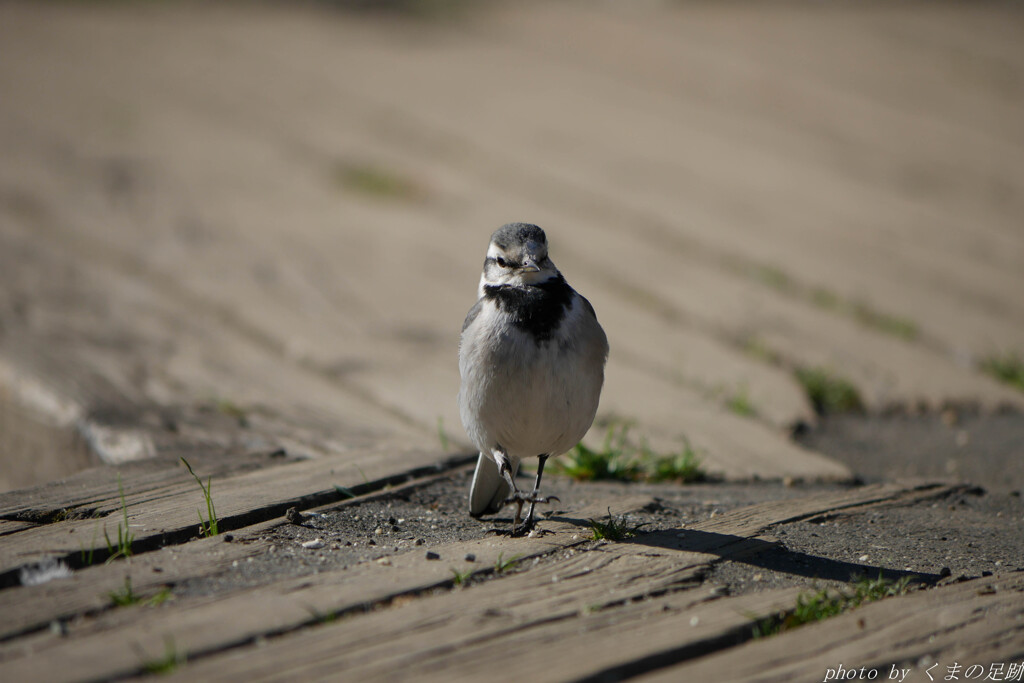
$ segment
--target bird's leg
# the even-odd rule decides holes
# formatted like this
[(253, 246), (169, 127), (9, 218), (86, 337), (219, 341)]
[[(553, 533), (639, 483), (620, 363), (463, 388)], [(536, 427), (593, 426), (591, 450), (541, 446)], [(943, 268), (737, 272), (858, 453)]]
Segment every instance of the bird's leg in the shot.
[(529, 500), (530, 506), (527, 518), (524, 525), (524, 529), (528, 531), (533, 528), (535, 521), (535, 506), (537, 502), (547, 503), (553, 500), (558, 501), (557, 497), (551, 496), (544, 498), (538, 497), (539, 489), (543, 471), (546, 461), (550, 455), (543, 454), (539, 456), (539, 462), (534, 487)]
[[(518, 506), (514, 521), (512, 535), (520, 535), (531, 530), (535, 523), (535, 504), (540, 503), (547, 503), (560, 500), (556, 496), (539, 497), (539, 487), (545, 462), (549, 456), (545, 454), (539, 457), (539, 463), (533, 491), (528, 493), (519, 490), (513, 485), (513, 493), (505, 500), (506, 504), (514, 503)], [(525, 502), (530, 502), (530, 509), (525, 523), (520, 527), (519, 523), (522, 507)], [(510, 473), (505, 479), (511, 480)]]
[(496, 456), (500, 473), (508, 484), (512, 492), (511, 496), (504, 503), (514, 502), (517, 506), (513, 521), (512, 532), (512, 536), (516, 535), (517, 528), (520, 521), (523, 502), (522, 495), (516, 486), (513, 478), (511, 474), (511, 469), (507, 457), (501, 457), (505, 454), (498, 453)]

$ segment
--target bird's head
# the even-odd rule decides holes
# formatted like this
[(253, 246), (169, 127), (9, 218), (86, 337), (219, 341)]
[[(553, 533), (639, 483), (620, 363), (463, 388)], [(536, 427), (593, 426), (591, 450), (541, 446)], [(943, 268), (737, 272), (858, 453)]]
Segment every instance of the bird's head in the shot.
[(558, 276), (558, 271), (548, 256), (548, 248), (545, 233), (539, 226), (525, 223), (510, 223), (503, 226), (493, 233), (488, 249), (481, 280), (481, 289), (486, 285), (496, 286), (501, 285), (524, 286), (537, 284)]

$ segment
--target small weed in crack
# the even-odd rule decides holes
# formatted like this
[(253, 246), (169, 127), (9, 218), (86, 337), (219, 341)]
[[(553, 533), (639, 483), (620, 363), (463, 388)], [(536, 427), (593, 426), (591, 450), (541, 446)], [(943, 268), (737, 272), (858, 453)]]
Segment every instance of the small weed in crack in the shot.
[(142, 663), (143, 668), (149, 673), (159, 675), (169, 674), (174, 671), (182, 664), (186, 663), (186, 657), (183, 653), (179, 653), (172, 638), (168, 637), (165, 640), (165, 651), (162, 657), (155, 659), (147, 660)]
[[(126, 499), (120, 474), (118, 474), (118, 489), (121, 502), (121, 509), (124, 523), (118, 522), (116, 545), (108, 534), (105, 525), (103, 531), (109, 555), (107, 562), (111, 562), (119, 557), (130, 557), (132, 553), (132, 545), (135, 537), (130, 531), (128, 519)], [(90, 565), (92, 562), (92, 551), (90, 550), (88, 558)]]
[(752, 636), (757, 639), (770, 636), (799, 627), (805, 624), (820, 621), (866, 604), (888, 597), (902, 595), (909, 591), (910, 577), (904, 577), (895, 582), (880, 576), (876, 579), (862, 579), (853, 586), (852, 590), (835, 592), (822, 589), (816, 592), (801, 594), (798, 598), (794, 609), (777, 615), (756, 621), (752, 629)]
[(200, 537), (216, 536), (219, 532), (218, 521), (211, 493), (212, 481), (212, 476), (208, 478), (207, 483), (204, 485), (202, 481), (194, 472), (191, 466), (185, 458), (181, 457), (182, 462), (184, 463), (189, 472), (198, 483), (203, 493), (207, 508), (207, 517), (205, 522), (201, 512), (197, 511), (199, 518), (199, 533)]
[(522, 556), (517, 555), (505, 560), (501, 552), (496, 562), (494, 569), (495, 574), (501, 574), (514, 568), (518, 563)]
[(684, 440), (684, 448), (677, 453), (659, 454), (650, 449), (642, 438), (638, 446), (627, 439), (631, 424), (624, 421), (613, 421), (609, 426), (601, 447), (595, 451), (581, 442), (564, 456), (552, 464), (553, 470), (557, 473), (569, 476), (579, 481), (602, 480), (661, 482), (670, 481), (685, 483), (705, 481), (708, 477), (694, 449)]
[(120, 590), (108, 592), (108, 596), (114, 606), (121, 607), (129, 606), (137, 604), (143, 604), (149, 606), (158, 606), (170, 598), (171, 594), (170, 589), (166, 587), (162, 588), (159, 592), (150, 598), (144, 599), (134, 591), (130, 576), (126, 575), (123, 588)]
[(609, 540), (618, 542), (637, 535), (642, 527), (647, 525), (647, 523), (642, 523), (630, 526), (623, 517), (616, 519), (610, 512), (610, 507), (608, 510), (608, 521), (604, 522), (592, 519), (589, 520), (593, 533), (592, 540)]

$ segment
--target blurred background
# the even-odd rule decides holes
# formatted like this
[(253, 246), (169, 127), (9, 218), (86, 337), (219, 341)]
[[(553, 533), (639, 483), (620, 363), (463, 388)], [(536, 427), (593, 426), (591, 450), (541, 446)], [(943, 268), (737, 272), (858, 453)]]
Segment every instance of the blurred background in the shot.
[(1024, 12), (1017, 3), (813, 2), (176, 2), (0, 2), (0, 491), (46, 481), (90, 465), (227, 449), (284, 449), (308, 457), (357, 448), (467, 449), (456, 406), (458, 330), (472, 302), (490, 232), (507, 221), (530, 221), (546, 228), (555, 264), (594, 305), (613, 346), (595, 439), (610, 421), (627, 421), (659, 450), (692, 445), (711, 472), (728, 479), (832, 480), (922, 472), (1024, 483), (1024, 104)]

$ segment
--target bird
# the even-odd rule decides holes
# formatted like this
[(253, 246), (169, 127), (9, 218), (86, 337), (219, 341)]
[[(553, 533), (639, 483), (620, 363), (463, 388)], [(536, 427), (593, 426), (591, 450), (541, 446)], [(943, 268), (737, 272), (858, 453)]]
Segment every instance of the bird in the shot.
[[(469, 511), (473, 518), (495, 513), (508, 504), (516, 504), (511, 536), (525, 534), (535, 527), (535, 506), (559, 499), (538, 494), (546, 459), (562, 454), (576, 445), (590, 428), (597, 412), (609, 349), (607, 337), (590, 302), (571, 287), (549, 257), (546, 233), (538, 225), (517, 222), (503, 225), (491, 235), (477, 291), (477, 300), (464, 319), (459, 346), (460, 389), (457, 397), (460, 416), (466, 432), (479, 454), (469, 492)], [(539, 459), (533, 491), (519, 491), (514, 479), (522, 460), (534, 457)], [(523, 504), (530, 503), (526, 521), (520, 526)]]

